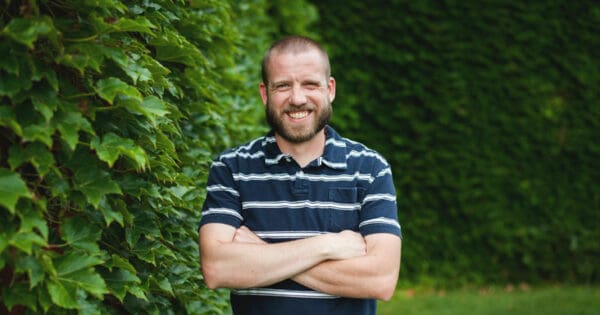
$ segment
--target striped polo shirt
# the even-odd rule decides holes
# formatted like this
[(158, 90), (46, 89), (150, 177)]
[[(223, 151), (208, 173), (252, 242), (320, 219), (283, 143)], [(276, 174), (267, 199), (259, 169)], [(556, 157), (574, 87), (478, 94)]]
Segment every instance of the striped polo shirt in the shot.
[[(376, 233), (389, 233), (401, 236), (401, 230), (397, 217), (396, 197), (390, 165), (376, 152), (359, 143), (341, 137), (328, 125), (325, 130), (326, 141), (323, 155), (302, 168), (287, 154), (281, 152), (276, 142), (273, 131), (244, 145), (225, 151), (212, 163), (207, 185), (207, 197), (203, 207), (200, 225), (211, 223), (224, 223), (237, 228), (244, 224), (265, 241), (270, 243), (294, 240), (329, 233), (351, 230), (359, 232), (364, 236)], [(231, 303), (234, 314), (304, 314), (375, 314), (376, 301), (371, 299), (356, 299), (339, 297), (315, 291), (290, 280), (286, 280), (268, 287), (231, 290)]]

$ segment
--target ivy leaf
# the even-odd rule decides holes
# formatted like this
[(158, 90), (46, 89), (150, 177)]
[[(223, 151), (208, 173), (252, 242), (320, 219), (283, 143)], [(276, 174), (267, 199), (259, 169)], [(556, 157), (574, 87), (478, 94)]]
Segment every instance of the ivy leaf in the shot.
[(115, 254), (114, 253), (111, 257), (111, 261), (107, 262), (105, 265), (107, 268), (112, 269), (113, 267), (117, 267), (131, 272), (135, 274), (137, 271), (133, 265), (125, 258), (119, 256)]
[(162, 290), (172, 296), (174, 295), (174, 292), (170, 282), (167, 277), (163, 277), (160, 280), (153, 276), (150, 276), (148, 280), (148, 281)]
[(44, 180), (50, 188), (51, 196), (53, 197), (57, 197), (61, 196), (66, 198), (66, 196), (70, 188), (69, 186), (69, 182), (63, 178), (61, 173), (55, 168), (45, 176)]
[(20, 125), (17, 121), (14, 113), (8, 106), (0, 105), (0, 126), (6, 127), (14, 132), (17, 136), (22, 136), (22, 129)]
[(46, 245), (46, 241), (40, 236), (34, 232), (20, 232), (15, 234), (9, 242), (9, 244), (15, 247), (28, 254), (31, 254), (33, 244), (41, 246)]
[(107, 79), (102, 79), (97, 82), (95, 90), (99, 97), (100, 97), (112, 105), (115, 99), (119, 94), (126, 97), (137, 101), (141, 104), (143, 99), (139, 91), (135, 87), (131, 86), (117, 78), (111, 77)]
[(148, 159), (144, 150), (133, 142), (133, 140), (127, 138), (123, 138), (111, 132), (104, 135), (101, 144), (98, 138), (94, 138), (90, 143), (91, 147), (95, 150), (100, 160), (107, 162), (111, 168), (120, 155), (124, 155), (132, 159), (135, 163), (138, 169), (144, 169), (148, 163)]
[(37, 211), (30, 206), (27, 206), (18, 213), (18, 215), (21, 221), (19, 232), (32, 232), (35, 228), (42, 236), (46, 241), (48, 237), (48, 227), (41, 211)]
[(20, 56), (27, 53), (23, 46), (18, 45), (12, 45), (12, 42), (6, 41), (2, 41), (0, 44), (0, 49), (3, 53), (3, 58), (0, 58), (0, 69), (4, 69), (8, 73), (15, 75), (18, 75), (19, 71), (19, 62), (18, 60)]
[(124, 219), (122, 213), (118, 211), (115, 211), (111, 205), (111, 201), (110, 203), (105, 196), (101, 200), (98, 208), (102, 214), (105, 220), (106, 224), (106, 226), (110, 226), (110, 224), (114, 221), (118, 222), (123, 228), (124, 224)]
[(24, 73), (17, 74), (5, 73), (0, 74), (0, 96), (7, 96), (12, 98), (16, 95), (21, 91), (29, 90), (32, 86), (32, 82), (30, 74)]
[(40, 124), (38, 125), (29, 125), (23, 129), (23, 140), (28, 141), (39, 141), (45, 144), (48, 148), (52, 147), (53, 140), (52, 139), (52, 134), (54, 133), (54, 129), (48, 124)]
[(59, 103), (56, 92), (48, 89), (45, 89), (41, 91), (35, 91), (31, 97), (32, 104), (36, 110), (44, 116), (46, 122), (49, 122), (57, 108)]
[(47, 288), (53, 303), (61, 307), (69, 309), (74, 309), (78, 308), (77, 297), (77, 292), (71, 288), (71, 290), (67, 289), (63, 283), (57, 280), (47, 281)]
[(145, 33), (151, 35), (153, 35), (152, 29), (157, 27), (151, 23), (147, 18), (143, 17), (137, 17), (136, 19), (120, 18), (116, 23), (112, 24), (113, 31), (128, 32), (136, 32)]
[(0, 169), (0, 206), (3, 206), (8, 209), (11, 214), (15, 214), (15, 207), (17, 202), (19, 198), (23, 197), (31, 199), (32, 196), (27, 187), (25, 183), (21, 178), (18, 173), (13, 172), (5, 169)]
[(8, 162), (12, 170), (14, 170), (26, 162), (30, 162), (36, 169), (41, 178), (43, 177), (48, 173), (50, 169), (54, 167), (55, 162), (53, 154), (49, 151), (47, 147), (38, 142), (34, 142), (22, 148), (20, 145), (13, 145), (9, 150)]
[(81, 288), (98, 298), (101, 299), (103, 294), (109, 293), (105, 282), (101, 276), (92, 268), (88, 268), (64, 275), (59, 275), (59, 279), (65, 283), (74, 290)]
[(44, 313), (47, 313), (49, 309), (52, 305), (52, 301), (47, 289), (47, 287), (39, 286), (38, 286), (36, 292), (37, 290), (37, 300), (38, 302), (41, 306), (44, 311)]
[(102, 46), (94, 43), (77, 43), (66, 47), (65, 52), (56, 58), (56, 62), (78, 70), (80, 74), (83, 74), (88, 67), (92, 69), (99, 74), (104, 60), (104, 56), (102, 53)]
[(31, 289), (35, 287), (44, 279), (45, 275), (44, 271), (42, 266), (35, 256), (26, 256), (19, 259), (15, 266), (17, 266), (15, 270), (18, 273), (23, 272), (27, 272), (29, 279), (29, 288)]
[(150, 96), (145, 98), (143, 102), (144, 114), (149, 118), (150, 118), (153, 124), (155, 123), (155, 117), (162, 117), (170, 113), (163, 101), (157, 97), (153, 96)]
[(102, 51), (106, 57), (114, 61), (132, 80), (135, 85), (138, 81), (143, 82), (152, 80), (152, 72), (144, 66), (146, 58), (142, 58), (138, 55), (134, 55), (130, 57), (123, 51), (119, 49), (115, 48), (103, 47)]
[(71, 150), (74, 150), (79, 140), (79, 131), (85, 131), (90, 134), (94, 135), (94, 131), (89, 121), (80, 113), (76, 111), (69, 111), (67, 112), (59, 112), (56, 117), (55, 121), (53, 122), (56, 126), (56, 128), (60, 131), (62, 138), (68, 145)]
[(26, 306), (34, 311), (37, 311), (37, 306), (36, 299), (35, 295), (31, 294), (28, 287), (26, 283), (16, 283), (9, 287), (5, 287), (2, 295), (4, 304), (9, 311), (16, 305), (22, 305)]
[(134, 286), (141, 283), (141, 281), (135, 274), (130, 271), (124, 269), (118, 268), (114, 269), (103, 276), (106, 281), (106, 283), (112, 293), (122, 302), (126, 294), (130, 287)]
[(74, 217), (65, 220), (61, 227), (62, 237), (68, 244), (74, 247), (86, 250), (87, 252), (94, 253), (98, 253), (100, 250), (97, 243), (101, 236), (102, 230), (97, 226), (88, 222), (80, 217)]
[(132, 252), (136, 257), (153, 265), (156, 266), (156, 252), (160, 246), (159, 242), (143, 239), (140, 241), (130, 245), (133, 247)]
[(164, 33), (159, 36), (154, 37), (150, 43), (155, 48), (156, 54), (155, 60), (181, 63), (194, 68), (198, 68), (199, 65), (206, 65), (208, 62), (196, 46), (191, 43), (182, 35), (170, 30), (164, 30)]
[(121, 190), (117, 183), (111, 179), (110, 174), (107, 172), (95, 167), (91, 167), (82, 163), (78, 163), (72, 166), (73, 173), (75, 173), (73, 183), (75, 189), (81, 191), (85, 196), (87, 201), (96, 208), (97, 208), (102, 197), (108, 194), (114, 193), (117, 194), (121, 194)]
[(58, 33), (54, 26), (51, 18), (46, 16), (25, 19), (23, 18), (14, 18), (9, 23), (2, 31), (2, 33), (15, 41), (27, 46), (28, 48), (33, 49), (34, 47), (33, 43), (42, 35), (46, 35), (56, 44), (56, 39)]
[(69, 253), (56, 258), (53, 263), (58, 276), (63, 277), (69, 274), (98, 265), (104, 263), (104, 260), (97, 256), (89, 255), (76, 252), (69, 252)]

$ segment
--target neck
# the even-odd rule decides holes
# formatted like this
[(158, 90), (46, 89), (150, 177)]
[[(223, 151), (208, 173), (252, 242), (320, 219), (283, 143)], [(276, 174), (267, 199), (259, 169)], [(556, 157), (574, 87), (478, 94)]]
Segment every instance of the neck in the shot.
[(300, 143), (293, 143), (284, 139), (277, 134), (275, 135), (278, 146), (283, 153), (291, 155), (298, 164), (302, 167), (304, 167), (314, 160), (322, 155), (325, 147), (325, 129), (323, 129), (310, 140)]

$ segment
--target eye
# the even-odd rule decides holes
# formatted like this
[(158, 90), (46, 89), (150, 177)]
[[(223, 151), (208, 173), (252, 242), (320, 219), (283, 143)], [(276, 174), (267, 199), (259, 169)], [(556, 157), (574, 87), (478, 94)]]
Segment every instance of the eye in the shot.
[(308, 82), (303, 85), (307, 88), (307, 89), (312, 90), (320, 88), (320, 84), (317, 82)]
[(290, 88), (290, 84), (289, 83), (281, 82), (283, 83), (278, 83), (274, 84), (273, 88), (276, 90), (285, 90)]

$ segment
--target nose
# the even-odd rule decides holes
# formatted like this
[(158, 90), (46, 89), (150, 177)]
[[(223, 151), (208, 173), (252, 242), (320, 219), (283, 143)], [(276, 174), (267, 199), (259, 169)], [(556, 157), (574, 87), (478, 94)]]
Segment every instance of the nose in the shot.
[(291, 94), (290, 99), (291, 105), (297, 105), (297, 106), (306, 104), (307, 101), (305, 93), (300, 86), (294, 86), (291, 90)]

